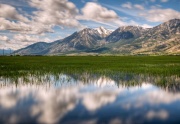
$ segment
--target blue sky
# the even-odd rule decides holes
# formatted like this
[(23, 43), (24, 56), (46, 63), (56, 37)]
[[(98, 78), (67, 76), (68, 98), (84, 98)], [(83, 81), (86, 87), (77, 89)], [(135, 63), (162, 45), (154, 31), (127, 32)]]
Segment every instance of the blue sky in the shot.
[(40, 41), (49, 42), (56, 40), (61, 39), (71, 34), (76, 31), (82, 30), (84, 28), (96, 28), (102, 26), (108, 29), (113, 30), (121, 26), (131, 25), (140, 26), (145, 28), (149, 28), (174, 18), (180, 18), (180, 0), (0, 0), (0, 49), (18, 49)]

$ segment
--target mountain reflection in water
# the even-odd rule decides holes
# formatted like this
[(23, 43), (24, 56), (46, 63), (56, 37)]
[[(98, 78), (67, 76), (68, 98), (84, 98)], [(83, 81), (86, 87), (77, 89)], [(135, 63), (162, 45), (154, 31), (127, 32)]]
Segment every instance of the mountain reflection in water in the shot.
[(0, 77), (0, 123), (66, 123), (88, 123), (92, 124), (107, 123), (114, 124), (120, 123), (124, 124), (139, 123), (180, 123), (180, 92), (179, 77), (164, 77), (163, 79), (159, 77), (149, 77), (137, 75), (132, 77), (128, 76), (121, 78), (115, 75), (111, 76), (93, 75), (85, 73), (81, 75), (65, 75), (67, 74), (38, 76), (18, 77), (17, 79)]

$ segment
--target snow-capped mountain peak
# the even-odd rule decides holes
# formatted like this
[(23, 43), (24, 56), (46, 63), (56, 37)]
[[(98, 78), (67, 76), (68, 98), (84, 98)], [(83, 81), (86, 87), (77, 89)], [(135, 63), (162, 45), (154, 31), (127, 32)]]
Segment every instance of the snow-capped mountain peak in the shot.
[(88, 52), (97, 53), (124, 53), (143, 53), (147, 54), (152, 53), (168, 53), (179, 54), (180, 28), (180, 19), (173, 19), (152, 28), (146, 29), (145, 29), (139, 26), (123, 26), (118, 28), (114, 31), (113, 32), (110, 30), (103, 27), (95, 28), (97, 29), (86, 28), (80, 31), (76, 32), (69, 36), (65, 38), (51, 43), (39, 42), (29, 46), (25, 48), (23, 48), (14, 52), (15, 54), (26, 55), (41, 55), (52, 54), (56, 55), (63, 53), (68, 54), (72, 52), (78, 53), (81, 52), (85, 52), (90, 53)]
[(97, 29), (97, 32), (103, 37), (107, 37), (105, 36), (111, 35), (109, 34), (113, 32), (109, 30), (104, 28), (105, 27), (100, 26), (100, 27), (95, 29), (96, 31)]
[(103, 27), (102, 26), (96, 29), (97, 30), (99, 34), (107, 34), (108, 31)]

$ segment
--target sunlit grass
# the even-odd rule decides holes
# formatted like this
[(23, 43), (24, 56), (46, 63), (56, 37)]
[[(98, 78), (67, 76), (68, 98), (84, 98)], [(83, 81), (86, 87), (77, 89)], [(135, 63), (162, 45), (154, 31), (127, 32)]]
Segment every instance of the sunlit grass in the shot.
[(167, 76), (176, 75), (180, 76), (180, 57), (178, 56), (82, 56), (41, 56), (26, 56), (20, 57), (22, 56), (18, 56), (14, 57), (0, 57), (0, 76), (5, 76), (9, 77), (14, 76), (22, 76), (28, 74), (35, 74), (33, 75), (39, 74), (39, 75), (47, 73), (70, 73), (75, 74), (73, 73), (78, 73), (78, 74), (86, 72), (91, 73), (95, 73), (112, 75), (115, 73), (122, 73), (137, 74), (160, 75)]

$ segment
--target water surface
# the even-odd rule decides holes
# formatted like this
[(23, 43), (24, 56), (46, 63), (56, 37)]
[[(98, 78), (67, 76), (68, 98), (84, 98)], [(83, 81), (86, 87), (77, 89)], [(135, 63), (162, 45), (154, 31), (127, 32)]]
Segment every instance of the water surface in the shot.
[(101, 75), (84, 73), (80, 75), (76, 74), (60, 74), (56, 75), (48, 74), (39, 76), (31, 75), (24, 77), (0, 77), (0, 123), (61, 123), (65, 124), (74, 123), (82, 123), (99, 124), (103, 123), (114, 124), (120, 123), (124, 124), (143, 123), (180, 123), (180, 78), (177, 76), (165, 77), (138, 75)]

